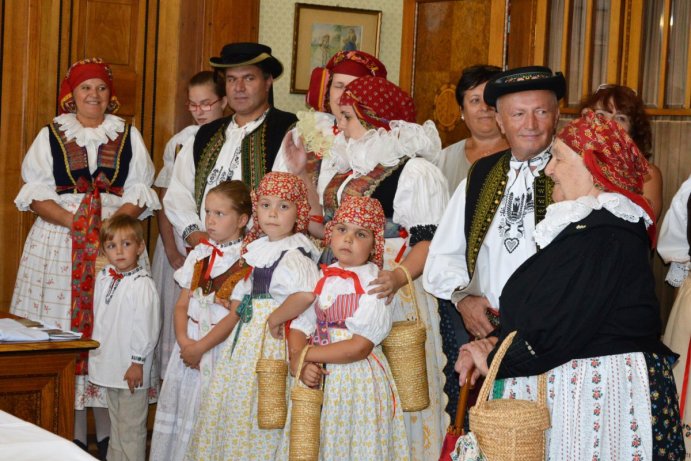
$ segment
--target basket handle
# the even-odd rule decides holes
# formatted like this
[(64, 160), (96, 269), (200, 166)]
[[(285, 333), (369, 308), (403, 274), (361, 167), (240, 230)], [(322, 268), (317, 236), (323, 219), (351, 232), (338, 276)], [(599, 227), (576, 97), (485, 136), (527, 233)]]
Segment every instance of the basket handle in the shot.
[[(265, 357), (263, 357), (264, 345), (265, 339), (268, 328), (268, 319), (267, 319), (264, 325), (264, 327), (262, 333), (260, 344), (260, 354), (259, 358), (261, 359)], [(287, 356), (286, 347), (286, 339), (282, 340), (283, 346), (282, 351), (283, 349), (283, 360), (285, 361)]]
[[(505, 339), (500, 346), (493, 360), (479, 394), (477, 400), (477, 405), (479, 406), (485, 404), (488, 400), (490, 391), (493, 387), (498, 370), (508, 349), (517, 333), (517, 331), (512, 331)], [(546, 397), (546, 372), (538, 376), (538, 390), (536, 403), (541, 406), (547, 406)]]
[[(295, 388), (301, 381), (300, 377), (304, 365), (304, 361), (306, 356), (307, 351), (314, 346), (307, 344), (302, 350), (299, 357), (298, 361), (298, 365), (295, 378), (296, 378), (292, 388)], [(322, 379), (320, 384), (320, 388), (323, 388), (324, 380), (324, 375), (322, 375)], [(302, 385), (307, 387), (303, 382)]]
[(396, 268), (401, 269), (404, 273), (406, 277), (408, 284), (414, 308), (416, 313), (417, 322), (418, 326), (421, 322), (421, 316), (420, 311), (413, 282), (412, 277), (409, 271), (406, 267), (401, 264), (397, 264)]

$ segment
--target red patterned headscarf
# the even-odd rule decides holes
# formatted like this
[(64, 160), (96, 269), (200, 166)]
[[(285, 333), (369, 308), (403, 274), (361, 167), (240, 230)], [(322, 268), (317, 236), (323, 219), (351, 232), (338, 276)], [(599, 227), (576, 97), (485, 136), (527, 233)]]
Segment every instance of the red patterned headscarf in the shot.
[(351, 105), (359, 119), (374, 127), (380, 127), (390, 131), (390, 121), (399, 120), (415, 123), (416, 111), (413, 99), (399, 87), (383, 78), (371, 76), (366, 76), (356, 79), (347, 85), (340, 100), (340, 106)]
[(347, 196), (337, 210), (332, 220), (326, 225), (325, 234), (325, 244), (330, 245), (334, 225), (340, 223), (348, 223), (372, 231), (374, 235), (374, 248), (369, 260), (376, 264), (380, 269), (383, 267), (384, 239), (384, 229), (386, 222), (386, 218), (381, 203), (377, 200), (369, 197)]
[(60, 86), (59, 105), (59, 113), (76, 113), (76, 104), (73, 97), (73, 91), (78, 85), (87, 80), (94, 78), (98, 78), (104, 81), (110, 90), (110, 100), (105, 113), (115, 113), (120, 106), (114, 90), (112, 71), (109, 65), (103, 62), (102, 58), (94, 57), (75, 62), (68, 70)]
[(653, 223), (648, 230), (653, 246), (655, 239), (655, 215), (649, 203), (642, 195), (644, 178), (648, 171), (649, 165), (633, 140), (619, 124), (614, 121), (597, 116), (592, 110), (586, 109), (579, 118), (575, 119), (565, 126), (557, 137), (581, 156), (597, 187), (606, 192), (615, 192), (625, 196), (638, 205), (648, 214)]
[(340, 51), (331, 58), (325, 67), (318, 67), (312, 70), (309, 87), (306, 96), (306, 104), (318, 111), (325, 112), (330, 112), (328, 97), (328, 93), (333, 74), (344, 74), (359, 77), (370, 75), (385, 78), (387, 77), (387, 70), (383, 63), (373, 56), (360, 50), (352, 51)]
[(252, 200), (252, 212), (253, 224), (252, 228), (246, 235), (243, 241), (243, 254), (247, 245), (261, 236), (262, 232), (258, 222), (257, 206), (258, 200), (263, 196), (275, 196), (291, 202), (295, 204), (297, 209), (297, 217), (294, 230), (297, 232), (305, 232), (309, 223), (309, 218), (310, 206), (307, 197), (307, 188), (303, 181), (297, 176), (291, 173), (279, 172), (269, 172), (261, 180), (256, 190), (251, 192)]

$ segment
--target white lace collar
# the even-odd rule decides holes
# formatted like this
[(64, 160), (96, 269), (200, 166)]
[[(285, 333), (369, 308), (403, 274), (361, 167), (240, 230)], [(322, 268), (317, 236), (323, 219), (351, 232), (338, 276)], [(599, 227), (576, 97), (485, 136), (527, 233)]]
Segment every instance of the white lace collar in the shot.
[(125, 130), (125, 121), (121, 118), (110, 114), (106, 114), (103, 122), (96, 128), (85, 127), (80, 123), (75, 114), (67, 113), (55, 117), (54, 120), (59, 126), (60, 131), (64, 132), (67, 140), (75, 139), (76, 143), (81, 147), (85, 147), (89, 144), (98, 145), (105, 144), (110, 140), (114, 140)]
[(369, 130), (359, 139), (346, 139), (343, 133), (339, 134), (334, 141), (331, 152), (333, 166), (341, 173), (352, 170), (356, 177), (366, 175), (380, 164), (386, 167), (395, 166), (404, 156), (413, 157), (419, 156), (435, 162), (441, 151), (441, 141), (433, 122), (427, 121), (422, 125), (400, 121), (390, 121), (391, 131), (382, 128)]
[(652, 224), (652, 220), (642, 208), (623, 195), (615, 193), (602, 192), (597, 196), (584, 196), (574, 200), (564, 201), (552, 204), (547, 208), (545, 218), (537, 224), (534, 235), (536, 243), (542, 248), (547, 247), (569, 224), (578, 222), (584, 219), (594, 210), (606, 209), (616, 217), (634, 223), (638, 222), (641, 218), (645, 220), (646, 228)]
[(308, 237), (301, 233), (297, 233), (277, 241), (269, 241), (268, 237), (263, 237), (256, 240), (247, 245), (247, 252), (244, 256), (245, 261), (251, 266), (256, 267), (267, 267), (273, 264), (280, 256), (284, 251), (301, 248), (309, 253), (312, 258), (316, 263), (320, 255), (320, 252)]

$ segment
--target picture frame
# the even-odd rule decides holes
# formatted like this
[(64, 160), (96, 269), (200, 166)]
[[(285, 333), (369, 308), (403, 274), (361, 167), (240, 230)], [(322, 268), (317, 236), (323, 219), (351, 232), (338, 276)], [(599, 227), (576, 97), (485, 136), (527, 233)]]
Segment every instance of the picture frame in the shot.
[(306, 94), (308, 89), (312, 70), (316, 67), (324, 66), (335, 53), (342, 50), (351, 50), (358, 49), (378, 57), (379, 53), (382, 11), (300, 3), (296, 3), (295, 12), (291, 74), (290, 93), (297, 94)]

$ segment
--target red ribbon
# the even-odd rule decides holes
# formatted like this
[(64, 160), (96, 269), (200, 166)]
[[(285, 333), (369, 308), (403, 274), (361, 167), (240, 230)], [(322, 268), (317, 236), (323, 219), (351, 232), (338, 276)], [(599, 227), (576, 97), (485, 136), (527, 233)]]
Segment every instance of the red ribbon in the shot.
[(339, 277), (345, 279), (352, 279), (354, 284), (355, 290), (357, 294), (363, 294), (365, 293), (360, 283), (358, 275), (354, 272), (337, 267), (329, 267), (322, 263), (321, 268), (324, 276), (318, 281), (313, 293), (317, 295), (321, 294), (326, 279), (330, 277)]
[(205, 239), (200, 239), (200, 243), (208, 246), (212, 248), (211, 257), (205, 273), (204, 279), (209, 280), (211, 275), (212, 269), (217, 255), (222, 257), (224, 254), (220, 249)]
[(124, 278), (124, 275), (116, 271), (112, 268), (109, 268), (109, 275), (115, 280), (120, 280)]
[(400, 238), (404, 239), (404, 242), (396, 256), (395, 261), (396, 263), (400, 263), (400, 262), (407, 247), (407, 245), (405, 239), (407, 239), (409, 234), (405, 228), (400, 228), (399, 233)]

